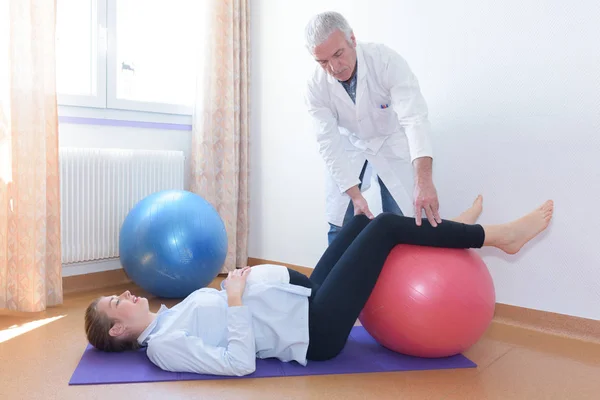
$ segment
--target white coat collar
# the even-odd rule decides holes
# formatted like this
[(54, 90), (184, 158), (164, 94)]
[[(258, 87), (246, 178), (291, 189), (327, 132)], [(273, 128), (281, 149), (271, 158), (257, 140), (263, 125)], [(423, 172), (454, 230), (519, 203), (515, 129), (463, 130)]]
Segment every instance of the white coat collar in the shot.
[(363, 49), (361, 44), (358, 41), (357, 44), (356, 48), (357, 54), (357, 63), (360, 68), (358, 68), (358, 81), (359, 81), (365, 78), (366, 74), (366, 67), (364, 59)]

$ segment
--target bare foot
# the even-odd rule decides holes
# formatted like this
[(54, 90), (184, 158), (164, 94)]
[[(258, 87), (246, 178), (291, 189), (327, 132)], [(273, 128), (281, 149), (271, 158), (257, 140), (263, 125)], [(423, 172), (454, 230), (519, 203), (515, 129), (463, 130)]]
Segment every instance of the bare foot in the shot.
[(482, 212), (482, 204), (483, 200), (482, 195), (478, 195), (473, 203), (471, 207), (452, 220), (453, 221), (468, 224), (474, 224), (477, 220)]
[(525, 244), (547, 228), (553, 215), (554, 205), (553, 200), (548, 200), (537, 209), (515, 221), (503, 225), (502, 229), (503, 231), (496, 246), (497, 247), (509, 254), (516, 254)]

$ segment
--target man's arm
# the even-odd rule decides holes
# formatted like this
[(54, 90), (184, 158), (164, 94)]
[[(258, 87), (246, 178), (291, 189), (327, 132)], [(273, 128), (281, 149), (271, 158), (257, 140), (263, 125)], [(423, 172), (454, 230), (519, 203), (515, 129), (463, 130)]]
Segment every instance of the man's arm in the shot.
[(416, 181), (425, 182), (432, 181), (432, 164), (433, 160), (432, 157), (428, 157), (424, 156), (418, 158), (413, 161), (413, 165), (415, 170), (415, 175)]
[(319, 95), (317, 88), (309, 84), (306, 96), (306, 103), (309, 114), (313, 121), (320, 153), (328, 170), (329, 171), (341, 192), (345, 192), (351, 197), (355, 210), (355, 214), (363, 213), (372, 218), (374, 217), (368, 208), (366, 200), (362, 195), (358, 185), (361, 183), (359, 177), (348, 174), (348, 168), (350, 161), (346, 152), (343, 147), (336, 118), (331, 110)]
[(433, 154), (430, 136), (430, 126), (428, 118), (428, 108), (424, 98), (421, 93), (418, 81), (405, 60), (398, 54), (391, 49), (387, 49), (387, 63), (385, 72), (386, 86), (390, 88), (392, 100), (392, 105), (406, 134), (409, 143), (410, 155), (415, 177), (414, 201), (416, 224), (421, 225), (423, 209), (431, 224), (435, 226), (442, 221), (439, 215), (439, 203), (436, 189), (433, 182), (432, 173)]
[(368, 203), (362, 194), (357, 184), (357, 186), (350, 187), (346, 192), (350, 197), (352, 201), (355, 215), (361, 214), (365, 214), (369, 219), (373, 219), (374, 217), (368, 206)]
[(437, 223), (441, 223), (441, 219), (439, 213), (439, 202), (436, 189), (432, 177), (432, 157), (419, 157), (413, 161), (413, 166), (415, 173), (415, 186), (414, 201), (416, 222), (420, 227), (421, 223), (421, 211), (424, 209), (428, 219), (433, 227), (437, 226)]

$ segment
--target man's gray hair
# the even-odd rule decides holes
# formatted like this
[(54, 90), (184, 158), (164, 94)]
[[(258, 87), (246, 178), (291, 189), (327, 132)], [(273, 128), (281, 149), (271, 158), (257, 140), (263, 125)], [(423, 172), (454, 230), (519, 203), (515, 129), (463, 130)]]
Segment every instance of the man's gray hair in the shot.
[(331, 34), (338, 30), (344, 33), (347, 41), (351, 44), (352, 29), (347, 21), (340, 13), (332, 11), (320, 13), (311, 18), (305, 29), (305, 36), (306, 46), (310, 53), (314, 54), (314, 48), (326, 41)]

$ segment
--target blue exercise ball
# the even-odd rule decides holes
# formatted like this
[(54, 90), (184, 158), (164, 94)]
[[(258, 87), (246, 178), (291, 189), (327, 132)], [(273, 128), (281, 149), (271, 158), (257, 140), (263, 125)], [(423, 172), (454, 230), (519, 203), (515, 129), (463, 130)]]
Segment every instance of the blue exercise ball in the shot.
[(224, 223), (215, 208), (199, 195), (184, 190), (167, 190), (154, 193), (142, 199), (130, 210), (123, 223), (120, 231), (119, 250), (121, 263), (127, 275), (140, 287), (158, 297), (171, 298), (183, 298), (198, 289), (206, 286), (217, 276), (223, 265), (227, 254), (227, 235)]

